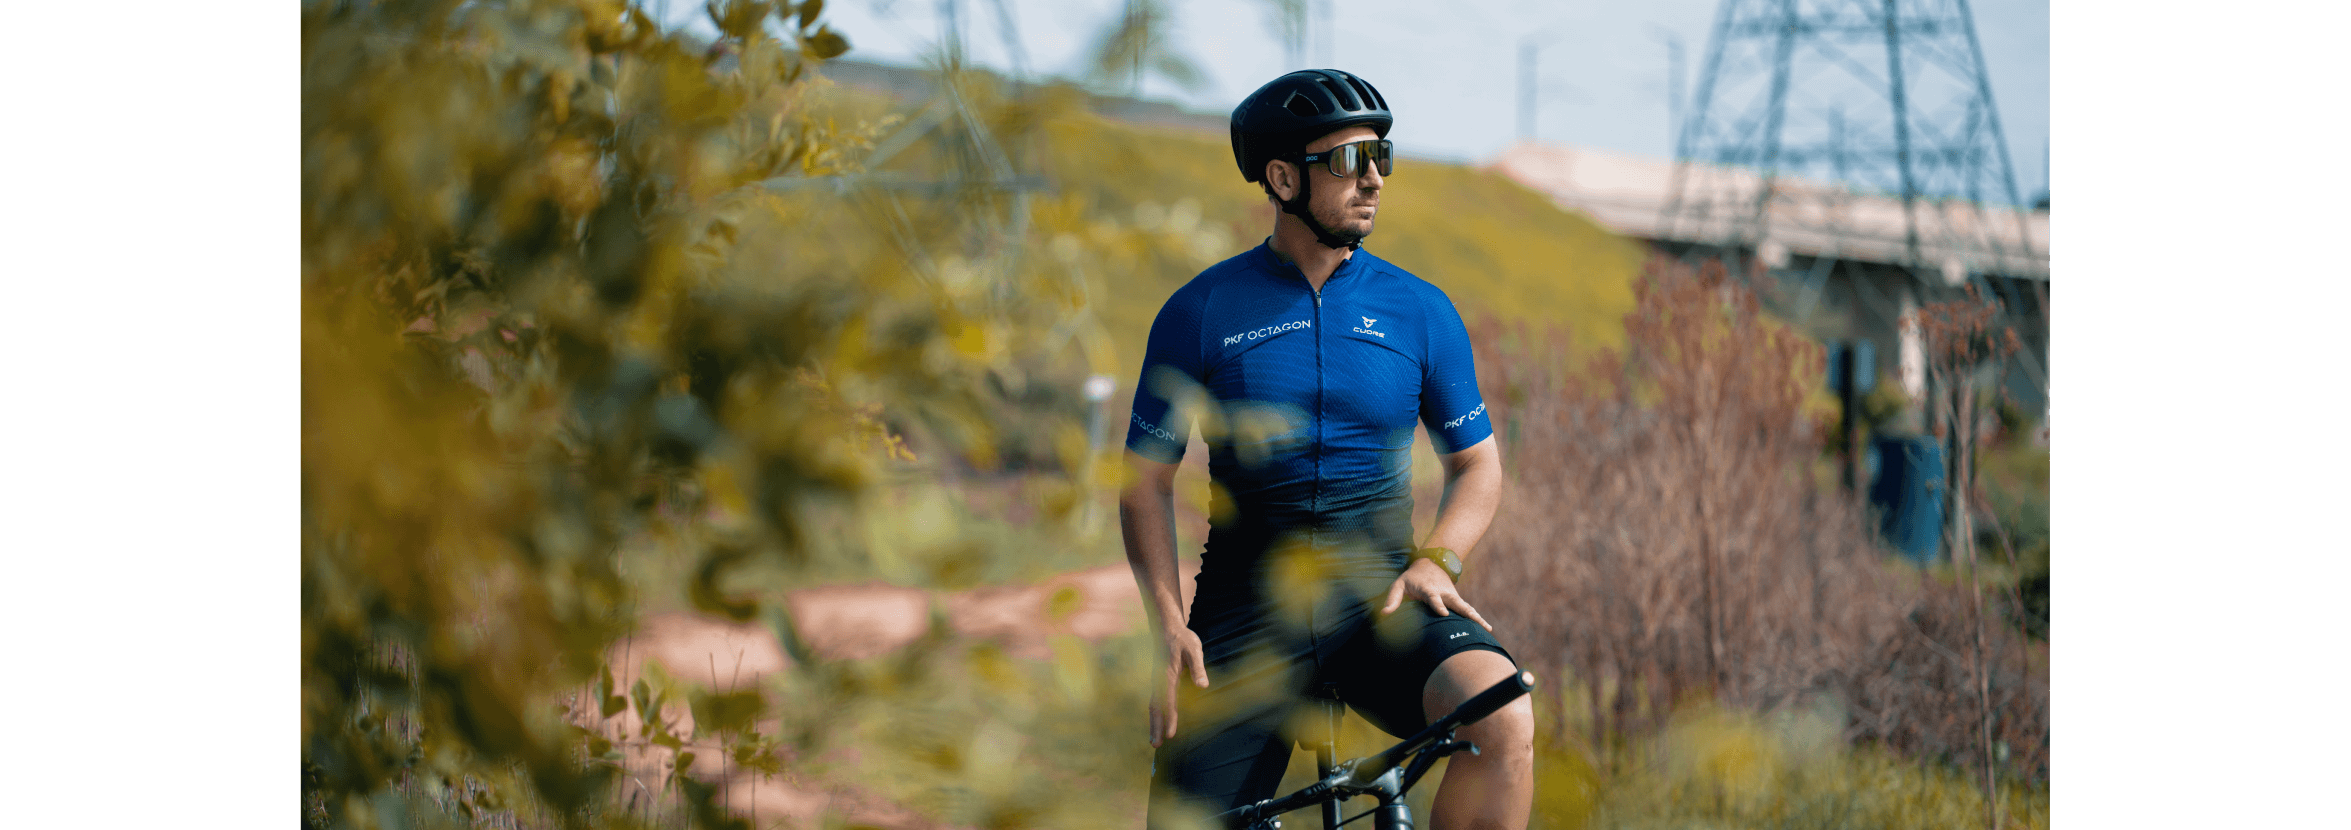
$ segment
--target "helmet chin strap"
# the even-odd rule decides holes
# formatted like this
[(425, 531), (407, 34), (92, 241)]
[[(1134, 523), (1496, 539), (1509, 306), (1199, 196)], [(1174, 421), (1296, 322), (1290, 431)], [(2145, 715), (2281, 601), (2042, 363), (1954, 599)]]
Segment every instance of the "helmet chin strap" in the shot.
[(1279, 201), (1283, 211), (1299, 218), (1314, 234), (1318, 243), (1328, 248), (1339, 250), (1359, 248), (1364, 235), (1335, 233), (1321, 223), (1311, 213), (1311, 176), (1301, 170), (1298, 191), (1294, 198)]

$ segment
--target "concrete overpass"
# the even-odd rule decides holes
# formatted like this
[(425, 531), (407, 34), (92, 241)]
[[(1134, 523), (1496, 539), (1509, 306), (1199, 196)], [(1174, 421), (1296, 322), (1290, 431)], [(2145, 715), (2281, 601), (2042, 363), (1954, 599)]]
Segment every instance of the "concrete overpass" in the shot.
[(2025, 345), (2000, 383), (2011, 398), (2035, 417), (2047, 417), (2049, 218), (2047, 210), (2021, 211), (1959, 200), (1920, 200), (1906, 207), (1899, 196), (1853, 193), (1836, 184), (1787, 178), (1769, 181), (1748, 170), (1697, 165), (1681, 172), (1673, 161), (1557, 144), (1520, 143), (1503, 151), (1488, 167), (1613, 230), (1670, 255), (1729, 253), (1760, 263), (1764, 271), (1753, 280), (1768, 308), (1823, 341), (1863, 338), (1874, 343), (1883, 382), (1899, 382), (1915, 396), (1924, 389), (1924, 346), (1899, 321), (1920, 305), (1960, 295), (1968, 285), (2001, 303)]

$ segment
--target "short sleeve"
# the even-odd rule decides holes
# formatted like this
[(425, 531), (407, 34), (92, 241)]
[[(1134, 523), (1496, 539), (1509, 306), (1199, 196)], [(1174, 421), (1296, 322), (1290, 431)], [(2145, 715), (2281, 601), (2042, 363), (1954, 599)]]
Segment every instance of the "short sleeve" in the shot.
[(1493, 433), (1477, 383), (1473, 351), (1463, 322), (1453, 304), (1432, 286), (1421, 298), (1426, 315), (1427, 357), (1423, 365), (1420, 417), (1439, 455), (1454, 453), (1479, 443)]
[(1179, 290), (1161, 309), (1150, 330), (1133, 403), (1125, 446), (1140, 455), (1166, 464), (1181, 461), (1193, 426), (1184, 408), (1175, 404), (1185, 388), (1197, 388), (1202, 380), (1200, 304), (1191, 292)]

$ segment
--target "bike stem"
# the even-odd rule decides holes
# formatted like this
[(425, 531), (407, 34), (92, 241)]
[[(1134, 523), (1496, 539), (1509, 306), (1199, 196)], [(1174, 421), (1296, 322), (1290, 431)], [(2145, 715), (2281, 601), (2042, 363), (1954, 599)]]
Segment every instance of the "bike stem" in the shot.
[[(1325, 725), (1324, 741), (1316, 750), (1318, 776), (1323, 780), (1331, 780), (1337, 763), (1336, 752), (1337, 733), (1341, 717), (1340, 708), (1342, 704), (1335, 701), (1324, 701)], [(1325, 830), (1336, 830), (1341, 822), (1342, 799), (1333, 799), (1323, 802), (1320, 809)]]
[(1342, 822), (1338, 817), (1343, 799), (1359, 795), (1372, 795), (1379, 804), (1372, 810), (1373, 830), (1414, 830), (1413, 818), (1403, 796), (1439, 759), (1459, 751), (1479, 752), (1472, 742), (1456, 740), (1452, 731), (1447, 730), (1417, 750), (1408, 764), (1388, 766), (1382, 774), (1359, 784), (1354, 777), (1355, 765), (1371, 759), (1360, 759), (1345, 765), (1333, 767), (1318, 763), (1322, 778), (1291, 796), (1250, 805), (1237, 812), (1251, 817), (1247, 826), (1253, 830), (1278, 830), (1280, 813), (1319, 801), (1326, 830), (1334, 829)]
[[(1410, 812), (1402, 797), (1441, 758), (1463, 750), (1478, 754), (1476, 745), (1456, 738), (1455, 729), (1483, 718), (1535, 688), (1533, 674), (1524, 671), (1485, 690), (1410, 738), (1378, 753), (1335, 766), (1329, 760), (1335, 756), (1336, 711), (1328, 713), (1334, 741), (1317, 750), (1319, 780), (1298, 792), (1240, 807), (1216, 817), (1220, 820), (1238, 820), (1253, 830), (1278, 829), (1281, 812), (1321, 804), (1326, 828), (1336, 828), (1339, 802), (1354, 795), (1374, 795), (1380, 803), (1373, 811), (1373, 830), (1414, 830)], [(1373, 769), (1381, 772), (1365, 778)]]

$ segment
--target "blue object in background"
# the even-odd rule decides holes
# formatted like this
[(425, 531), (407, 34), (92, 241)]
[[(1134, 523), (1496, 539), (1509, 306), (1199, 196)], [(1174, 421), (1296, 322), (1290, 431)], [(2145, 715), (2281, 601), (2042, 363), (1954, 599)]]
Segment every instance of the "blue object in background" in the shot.
[(1945, 480), (1942, 447), (1933, 437), (1878, 437), (1871, 444), (1872, 484), (1869, 491), (1869, 502), (1880, 511), (1880, 533), (1903, 555), (1923, 565), (1939, 560)]
[(1844, 379), (1849, 375), (1844, 366), (1851, 364), (1850, 375), (1853, 379), (1855, 388), (1851, 392), (1856, 396), (1864, 396), (1873, 391), (1877, 380), (1877, 371), (1874, 360), (1874, 345), (1872, 341), (1862, 339), (1830, 343), (1826, 369), (1828, 386), (1832, 392), (1844, 394)]

